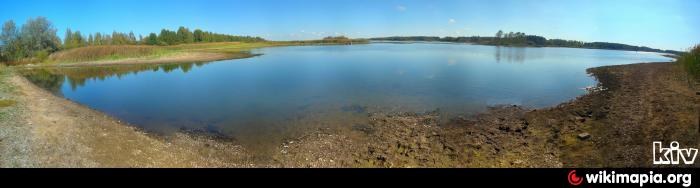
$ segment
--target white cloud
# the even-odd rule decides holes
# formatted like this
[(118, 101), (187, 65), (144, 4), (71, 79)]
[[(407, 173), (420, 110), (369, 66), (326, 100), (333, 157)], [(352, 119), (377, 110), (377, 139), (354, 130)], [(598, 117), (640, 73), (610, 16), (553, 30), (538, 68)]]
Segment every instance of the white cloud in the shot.
[(455, 19), (450, 18), (448, 21), (449, 24), (453, 24), (457, 22)]
[(399, 5), (397, 7), (396, 5), (396, 10), (401, 11), (406, 11), (407, 9), (405, 6)]

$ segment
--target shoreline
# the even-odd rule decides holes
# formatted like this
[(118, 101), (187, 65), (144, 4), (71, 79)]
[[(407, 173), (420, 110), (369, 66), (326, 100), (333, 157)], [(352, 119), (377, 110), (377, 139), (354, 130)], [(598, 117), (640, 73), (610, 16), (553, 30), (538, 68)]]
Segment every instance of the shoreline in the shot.
[[(68, 63), (45, 63), (27, 64), (19, 65), (30, 68), (37, 67), (80, 67), (93, 66), (97, 67), (102, 66), (137, 65), (179, 64), (184, 63), (188, 63), (209, 62), (226, 60), (241, 59), (256, 57), (265, 54), (252, 54), (250, 50), (263, 48), (276, 47), (302, 46), (345, 45), (358, 45), (376, 43), (431, 43), (454, 44), (463, 44), (489, 46), (516, 47), (540, 47), (563, 48), (571, 48), (573, 47), (539, 46), (521, 46), (495, 45), (472, 43), (449, 42), (431, 41), (370, 41), (366, 43), (349, 44), (335, 43), (313, 43), (285, 42), (277, 42), (265, 43), (260, 46), (252, 47), (218, 46), (220, 47), (183, 49), (163, 56), (152, 57), (125, 58), (113, 60), (104, 60), (88, 61)], [(650, 53), (658, 53), (662, 56), (669, 58), (676, 59), (677, 55), (658, 52), (647, 52)], [(601, 49), (597, 50), (628, 51), (630, 50)], [(215, 45), (225, 45), (228, 43), (212, 43)], [(595, 48), (573, 48), (575, 49), (597, 49)], [(236, 42), (228, 44), (231, 45), (241, 44)], [(207, 44), (192, 44), (192, 46), (203, 45)], [(629, 51), (632, 52), (641, 52), (643, 51)], [(226, 51), (234, 49), (233, 51)]]
[[(514, 106), (493, 107), (487, 112), (466, 118), (456, 118), (448, 122), (438, 122), (439, 112), (422, 113), (368, 114), (371, 123), (362, 127), (308, 130), (308, 135), (283, 141), (269, 159), (257, 159), (242, 146), (233, 142), (202, 135), (178, 133), (168, 138), (148, 134), (103, 113), (54, 95), (32, 84), (15, 72), (3, 81), (13, 86), (16, 91), (6, 95), (18, 102), (13, 106), (3, 108), (17, 111), (6, 117), (10, 125), (0, 125), (0, 133), (12, 129), (16, 134), (0, 134), (0, 166), (9, 167), (650, 167), (650, 140), (677, 140), (683, 145), (698, 144), (698, 110), (691, 105), (700, 104), (700, 99), (684, 82), (691, 83), (689, 79), (684, 80), (680, 67), (670, 62), (608, 66), (588, 69), (605, 89), (587, 94), (553, 107), (532, 110)], [(577, 138), (581, 133), (589, 133), (588, 138)], [(663, 132), (659, 136), (653, 132)], [(677, 131), (690, 129), (695, 131)], [(643, 140), (636, 136), (643, 135)]]
[[(196, 137), (192, 135), (176, 134), (168, 138), (152, 135), (117, 119), (98, 111), (66, 99), (54, 95), (34, 85), (24, 78), (18, 75), (12, 75), (7, 81), (12, 84), (18, 89), (17, 104), (13, 108), (22, 113), (14, 113), (11, 118), (13, 122), (23, 137), (11, 135), (2, 135), (2, 153), (0, 165), (4, 167), (212, 167), (245, 167), (251, 165), (240, 163), (246, 161), (242, 148), (231, 143), (223, 143), (215, 142), (204, 137)], [(212, 147), (224, 147), (229, 157), (225, 161), (219, 158), (206, 157), (202, 152)], [(5, 152), (9, 150), (25, 151), (21, 153), (15, 153)], [(10, 142), (17, 139), (29, 139), (22, 142)], [(17, 143), (8, 147), (7, 143)], [(2, 129), (7, 129), (6, 125), (2, 125)], [(19, 159), (26, 160), (21, 162), (15, 161)]]
[(236, 59), (241, 59), (253, 57), (261, 55), (262, 54), (253, 54), (245, 52), (235, 53), (224, 53), (202, 52), (184, 52), (173, 55), (169, 55), (152, 59), (148, 58), (130, 58), (115, 60), (94, 61), (74, 63), (43, 65), (32, 65), (32, 67), (75, 67), (98, 66), (134, 65), (146, 65), (169, 64), (189, 63), (208, 62)]
[[(186, 44), (171, 46), (128, 45), (102, 46), (91, 46), (73, 49), (57, 52), (49, 56), (49, 60), (43, 62), (31, 64), (17, 64), (13, 66), (42, 67), (72, 67), (95, 66), (136, 65), (143, 64), (172, 64), (189, 63), (208, 62), (225, 60), (249, 58), (264, 55), (251, 53), (251, 50), (264, 48), (277, 47), (304, 46), (346, 45), (358, 45), (369, 44), (369, 42), (346, 43), (340, 42), (310, 41), (271, 41), (269, 42), (256, 42), (250, 43), (234, 42), (200, 43)], [(115, 59), (84, 60), (75, 62), (63, 60), (55, 60), (53, 56), (67, 56), (64, 54), (75, 52), (81, 50), (90, 50), (90, 48), (104, 48), (139, 48), (143, 47), (156, 48), (151, 54), (137, 57), (124, 57)], [(84, 52), (88, 54), (94, 52)], [(158, 54), (163, 52), (164, 55)]]

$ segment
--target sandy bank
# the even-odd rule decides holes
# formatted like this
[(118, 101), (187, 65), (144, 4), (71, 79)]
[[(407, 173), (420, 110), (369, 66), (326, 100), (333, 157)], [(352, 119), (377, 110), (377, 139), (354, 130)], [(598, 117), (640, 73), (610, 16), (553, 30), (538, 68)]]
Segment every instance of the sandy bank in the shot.
[[(2, 141), (2, 161), (1, 165), (5, 167), (206, 167), (210, 166), (231, 167), (243, 167), (247, 166), (245, 157), (241, 148), (231, 143), (215, 142), (210, 139), (181, 134), (175, 135), (166, 139), (155, 136), (151, 136), (102, 113), (53, 95), (46, 91), (30, 83), (22, 77), (14, 75), (3, 81), (14, 85), (17, 89), (17, 103), (15, 112), (7, 117), (9, 121), (3, 122), (0, 128), (11, 134), (2, 134)], [(227, 155), (211, 155), (223, 152)], [(221, 158), (216, 156), (226, 156)]]

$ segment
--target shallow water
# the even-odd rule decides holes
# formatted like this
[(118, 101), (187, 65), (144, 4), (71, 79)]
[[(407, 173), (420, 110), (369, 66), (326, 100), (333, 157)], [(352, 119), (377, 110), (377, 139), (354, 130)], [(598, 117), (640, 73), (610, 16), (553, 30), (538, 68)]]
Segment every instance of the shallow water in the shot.
[(489, 105), (514, 104), (537, 108), (552, 106), (585, 93), (582, 88), (595, 85), (596, 81), (586, 73), (586, 69), (599, 66), (672, 60), (658, 54), (621, 51), (563, 48), (526, 48), (455, 44), (416, 43), (408, 44), (374, 43), (367, 45), (337, 46), (308, 46), (265, 48), (252, 51), (264, 55), (252, 58), (192, 64), (111, 66), (105, 67), (59, 68), (26, 71), (29, 80), (59, 95), (116, 117), (146, 130), (166, 134), (179, 129), (197, 129), (229, 135), (246, 144), (258, 146), (273, 145), (285, 137), (291, 136), (300, 128), (336, 126), (350, 127), (366, 123), (367, 112), (407, 111), (420, 112), (440, 109), (443, 118), (466, 115), (484, 110)]

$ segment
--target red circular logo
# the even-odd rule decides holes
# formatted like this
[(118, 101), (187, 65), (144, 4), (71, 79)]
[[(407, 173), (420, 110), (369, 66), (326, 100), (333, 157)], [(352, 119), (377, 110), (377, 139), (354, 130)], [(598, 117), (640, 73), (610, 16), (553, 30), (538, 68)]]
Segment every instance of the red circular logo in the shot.
[(568, 176), (568, 180), (571, 185), (575, 186), (579, 185), (583, 182), (583, 178), (579, 177), (576, 176), (576, 170), (573, 170), (569, 172)]

